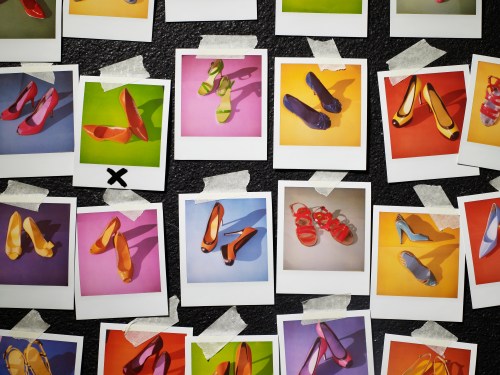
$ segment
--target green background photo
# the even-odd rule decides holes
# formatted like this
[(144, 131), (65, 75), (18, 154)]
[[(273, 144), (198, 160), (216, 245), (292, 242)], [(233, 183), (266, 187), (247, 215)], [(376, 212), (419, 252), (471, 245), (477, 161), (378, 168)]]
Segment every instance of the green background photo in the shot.
[(92, 138), (84, 131), (82, 126), (81, 133), (80, 162), (88, 164), (100, 164), (132, 166), (159, 167), (160, 159), (162, 121), (164, 96), (164, 85), (150, 85), (130, 84), (105, 92), (99, 82), (89, 82), (85, 84), (82, 125), (99, 125), (119, 127), (128, 127), (127, 117), (119, 99), (120, 92), (126, 87), (134, 100), (147, 130), (149, 141), (145, 142), (133, 135), (128, 142), (124, 144), (111, 141), (98, 141)]
[(0, 0), (0, 39), (55, 39), (56, 18), (55, 16), (56, 0), (38, 0), (39, 5), (41, 6), (46, 16), (46, 19), (38, 19), (28, 16), (20, 0)]
[(282, 0), (282, 11), (285, 12), (317, 13), (334, 13), (357, 14), (362, 14), (362, 0), (287, 0)]
[[(195, 343), (191, 343), (191, 356), (192, 374), (213, 374), (218, 364), (222, 362), (229, 361), (231, 362), (231, 369), (230, 374), (234, 373), (236, 351), (239, 344), (239, 342), (231, 342), (224, 346), (224, 348), (215, 355), (208, 361), (206, 359), (200, 347)], [(258, 341), (256, 342), (247, 342), (251, 350), (252, 358), (252, 375), (273, 375), (273, 359), (272, 342), (268, 341)]]

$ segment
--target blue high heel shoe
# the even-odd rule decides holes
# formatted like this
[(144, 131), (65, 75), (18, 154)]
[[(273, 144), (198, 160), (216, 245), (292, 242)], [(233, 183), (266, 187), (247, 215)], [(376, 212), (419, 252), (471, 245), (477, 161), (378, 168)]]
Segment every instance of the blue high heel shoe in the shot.
[(331, 124), (330, 118), (326, 115), (315, 110), (293, 96), (288, 94), (284, 94), (283, 103), (286, 108), (293, 113), (303, 120), (306, 125), (312, 129), (323, 130), (330, 128)]
[(500, 210), (495, 203), (493, 203), (490, 212), (485, 230), (479, 251), (479, 258), (482, 258), (487, 255), (493, 250), (497, 247), (498, 228), (500, 220)]
[(430, 269), (421, 263), (419, 259), (412, 253), (408, 251), (401, 251), (399, 258), (401, 264), (410, 271), (417, 280), (425, 285), (430, 286), (434, 286), (439, 285), (434, 275)]
[(342, 108), (340, 101), (331, 95), (331, 94), (328, 90), (317, 77), (314, 73), (310, 72), (306, 76), (306, 82), (309, 86), (319, 98), (322, 106), (326, 111), (333, 113), (339, 113)]
[(395, 224), (397, 229), (400, 241), (400, 244), (402, 244), (403, 235), (403, 231), (404, 231), (409, 239), (414, 242), (419, 241), (428, 241), (430, 240), (428, 236), (421, 234), (415, 234), (401, 215), (402, 214), (398, 214)]

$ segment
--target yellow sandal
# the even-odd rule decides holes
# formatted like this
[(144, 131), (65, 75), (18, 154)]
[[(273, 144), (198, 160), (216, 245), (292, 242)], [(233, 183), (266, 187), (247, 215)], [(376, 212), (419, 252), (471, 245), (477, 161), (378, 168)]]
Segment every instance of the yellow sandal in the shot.
[(215, 79), (220, 73), (222, 76), (222, 71), (224, 67), (223, 60), (217, 59), (211, 63), (210, 67), (208, 71), (208, 77), (206, 81), (202, 82), (198, 90), (198, 94), (203, 96), (208, 94), (213, 91)]
[(219, 106), (217, 107), (216, 114), (217, 121), (220, 123), (224, 123), (228, 120), (230, 116), (232, 111), (231, 104), (231, 89), (235, 81), (231, 81), (227, 76), (222, 76), (217, 93), (221, 98)]
[(23, 353), (18, 349), (10, 345), (9, 345), (3, 355), (4, 360), (9, 374), (14, 375), (21, 375), (28, 374), (28, 370)]
[[(43, 348), (42, 344), (39, 340), (35, 340), (27, 346), (24, 351), (24, 356), (28, 369), (35, 375), (52, 375), (49, 362), (46, 354)], [(34, 345), (38, 345), (38, 349), (34, 346)]]

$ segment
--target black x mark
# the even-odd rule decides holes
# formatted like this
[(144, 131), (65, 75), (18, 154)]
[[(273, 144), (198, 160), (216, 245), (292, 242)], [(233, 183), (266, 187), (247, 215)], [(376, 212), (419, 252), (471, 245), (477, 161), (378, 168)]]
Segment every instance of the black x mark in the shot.
[(111, 176), (107, 182), (108, 182), (108, 184), (112, 185), (116, 182), (118, 182), (122, 187), (126, 187), (128, 185), (127, 184), (121, 177), (128, 172), (128, 170), (124, 168), (122, 168), (116, 172), (110, 168), (107, 168), (107, 170), (111, 175)]

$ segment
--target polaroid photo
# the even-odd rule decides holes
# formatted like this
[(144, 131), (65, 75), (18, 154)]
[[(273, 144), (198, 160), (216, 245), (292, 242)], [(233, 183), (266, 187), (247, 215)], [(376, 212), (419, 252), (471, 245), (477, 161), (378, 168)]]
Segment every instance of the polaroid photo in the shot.
[(8, 368), (6, 373), (1, 366), (2, 374), (26, 374), (25, 365), (35, 369), (48, 364), (53, 374), (69, 374), (80, 375), (81, 373), (83, 342), (84, 338), (81, 336), (50, 334), (42, 333), (39, 338), (31, 342), (27, 339), (19, 339), (12, 337), (11, 330), (0, 330), (0, 352), (4, 353), (3, 358), (4, 365)]
[(163, 191), (165, 187), (165, 182), (170, 91), (170, 80), (147, 79), (133, 84), (129, 84), (107, 91), (103, 90), (101, 83), (106, 82), (106, 78), (82, 76), (80, 80), (78, 103), (75, 119), (75, 149), (73, 185), (78, 186)]
[(373, 356), (371, 323), (369, 310), (358, 310), (356, 311), (346, 311), (344, 316), (331, 319), (327, 316), (320, 321), (303, 321), (307, 317), (303, 314), (277, 315), (277, 324), (280, 347), (281, 369), (281, 375), (293, 375), (301, 373), (332, 374), (375, 375)]
[(473, 375), (475, 374), (477, 351), (477, 344), (464, 343), (460, 342), (449, 342), (443, 355), (440, 355), (430, 347), (422, 343), (419, 339), (414, 337), (389, 334), (385, 334), (382, 364), (381, 375), (399, 375), (405, 373), (413, 373), (417, 368), (421, 371), (426, 368), (433, 374), (450, 374)]
[(91, 319), (145, 316), (161, 316), (168, 315), (168, 303), (162, 203), (151, 203), (142, 207), (143, 213), (134, 221), (125, 215), (126, 211), (121, 212), (110, 206), (77, 208), (77, 250), (75, 280), (76, 319)]
[(481, 23), (482, 15), (482, 0), (439, 1), (433, 0), (407, 1), (409, 0), (390, 0), (390, 37), (422, 37), (445, 38), (481, 38), (482, 34), (482, 27)]
[(338, 64), (340, 60), (308, 58), (276, 58), (275, 59), (274, 130), (274, 149), (273, 168), (278, 169), (366, 170), (367, 132), (367, 59), (342, 59), (340, 63), (345, 64), (346, 69), (337, 71), (321, 70), (319, 64)]
[(497, 170), (500, 170), (500, 121), (498, 121), (500, 114), (500, 58), (496, 58), (478, 55), (473, 55), (471, 66), (471, 78), (469, 82), (469, 91), (471, 98), (467, 102), (464, 125), (464, 135), (461, 140), (458, 163)]
[[(405, 71), (378, 72), (378, 78), (383, 126), (387, 177), (389, 183), (479, 175), (479, 169), (456, 164), (467, 99), (467, 84), (469, 77), (467, 65), (422, 68), (417, 75)], [(393, 86), (390, 77), (406, 76), (404, 80)]]
[(266, 305), (274, 304), (273, 245), (272, 206), (270, 192), (231, 194), (179, 194), (180, 271), (182, 300), (182, 306)]
[[(74, 103), (76, 91), (78, 84), (78, 65), (59, 65), (37, 68), (37, 72), (26, 73), (22, 67), (0, 68), (0, 162), (2, 166), (0, 170), (0, 178), (57, 176), (72, 175), (74, 166)], [(38, 75), (42, 75), (54, 73), (55, 80), (53, 84), (38, 78)]]
[(457, 209), (420, 207), (390, 206), (373, 206), (372, 266), (371, 281), (371, 317), (377, 319), (393, 319), (450, 321), (461, 322), (463, 315), (463, 295), (465, 259), (463, 251), (460, 247), (460, 236), (459, 229), (446, 228), (440, 231), (434, 220), (446, 221), (459, 214)]
[(496, 266), (500, 261), (500, 244), (497, 240), (499, 234), (500, 206), (500, 192), (459, 197), (457, 198), (460, 211), (460, 226), (462, 230), (462, 241), (465, 251), (471, 296), (473, 309), (495, 306), (500, 306), (500, 275)]
[(101, 0), (65, 0), (63, 6), (63, 37), (117, 40), (147, 42), (151, 42), (152, 38), (154, 11), (154, 0), (107, 0), (104, 2)]
[(368, 27), (368, 0), (317, 0), (313, 1), (303, 0), (276, 0), (276, 26), (275, 35), (325, 36), (348, 37), (367, 37)]
[[(274, 335), (242, 335), (237, 337), (214, 336), (194, 336), (196, 337), (186, 336), (186, 374), (231, 374), (236, 373), (236, 367), (241, 368), (250, 369), (249, 373), (254, 374), (279, 375), (279, 354), (278, 337)], [(225, 344), (221, 350), (208, 360), (206, 358), (201, 348), (198, 344), (205, 344), (218, 343)]]
[(176, 49), (175, 132), (175, 145), (174, 154), (176, 160), (267, 160), (267, 50), (222, 50)]
[(209, 2), (202, 0), (166, 0), (165, 5), (165, 10), (166, 22), (206, 21), (221, 21), (244, 20), (257, 20), (257, 0), (217, 0)]
[(0, 256), (0, 308), (30, 308), (74, 310), (74, 273), (76, 198), (65, 198), (47, 197), (39, 207), (38, 212), (0, 203), (0, 243), (5, 244), (5, 249)]
[(371, 184), (362, 182), (341, 182), (326, 196), (319, 192), (333, 186), (331, 182), (293, 181), (278, 181), (278, 225), (277, 258), (277, 293), (306, 294), (344, 294), (369, 295), (370, 271), (371, 206)]
[(101, 323), (100, 328), (99, 344), (98, 375), (112, 374), (137, 373), (139, 370), (146, 374), (157, 374), (172, 375), (185, 373), (185, 339), (193, 334), (193, 328), (175, 327), (171, 327), (164, 332), (160, 332), (142, 344), (135, 347), (125, 336), (125, 331), (129, 325), (123, 324)]
[(1, 62), (61, 62), (61, 18), (62, 0), (33, 0), (31, 1), (2, 1), (0, 16), (0, 40)]

